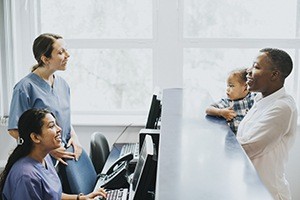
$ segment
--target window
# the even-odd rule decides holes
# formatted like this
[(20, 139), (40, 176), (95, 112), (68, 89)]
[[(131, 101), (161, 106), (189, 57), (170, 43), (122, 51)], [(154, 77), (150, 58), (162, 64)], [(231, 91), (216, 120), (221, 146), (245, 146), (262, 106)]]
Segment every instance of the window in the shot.
[(266, 1), (254, 0), (250, 1), (244, 0), (202, 0), (201, 2), (196, 0), (184, 0), (184, 10), (183, 14), (184, 18), (184, 28), (183, 32), (185, 38), (253, 38), (268, 39), (295, 38), (297, 30), (297, 0), (290, 0), (286, 1), (282, 0)]
[(294, 97), (299, 103), (298, 90), (299, 85), (298, 80), (299, 74), (299, 21), (300, 11), (297, 7), (298, 0), (289, 0), (288, 2), (281, 0), (270, 1), (222, 0), (205, 0), (201, 1), (193, 0), (183, 0), (183, 14), (184, 62), (183, 67), (184, 85), (190, 92), (191, 96), (200, 88), (207, 89), (214, 100), (218, 99), (225, 95), (226, 81), (227, 74), (233, 69), (251, 66), (260, 49), (267, 47), (274, 47), (281, 48), (287, 51), (293, 59), (294, 65), (293, 72), (287, 79), (286, 84), (286, 88)]
[(46, 0), (40, 2), (40, 22), (41, 32), (52, 32), (59, 33), (69, 39), (153, 39), (153, 27), (152, 18), (153, 12), (151, 0), (104, 0), (100, 1), (94, 0), (66, 0), (62, 1), (58, 0)]
[(144, 109), (148, 106), (151, 95), (152, 87), (152, 51), (149, 49), (70, 49), (70, 53), (74, 59), (70, 59), (67, 72), (60, 73), (70, 85), (72, 94), (72, 107), (73, 111), (84, 112), (88, 112), (109, 113), (109, 111), (129, 112), (136, 111), (140, 111)]
[[(102, 1), (88, 0), (84, 1), (80, 0), (68, 0), (64, 1), (56, 0), (44, 0), (40, 2), (39, 28), (41, 33), (48, 32), (58, 33), (66, 39), (71, 56), (67, 71), (60, 74), (67, 80), (70, 85), (72, 94), (71, 99), (73, 112), (82, 113), (99, 113), (97, 114), (117, 113), (145, 111), (149, 103), (152, 91), (152, 48), (145, 45), (145, 40), (149, 41), (153, 41), (152, 8), (152, 1), (148, 0), (106, 0)], [(136, 43), (141, 43), (141, 45), (136, 45)]]
[[(43, 32), (52, 32), (62, 35), (66, 41), (71, 55), (67, 70), (59, 74), (65, 78), (71, 87), (72, 113), (80, 115), (90, 114), (119, 116), (124, 115), (141, 115), (146, 116), (154, 89), (157, 85), (161, 89), (172, 87), (184, 87), (190, 95), (190, 99), (195, 101), (195, 105), (201, 103), (197, 98), (196, 93), (202, 89), (207, 90), (212, 99), (217, 99), (224, 95), (226, 77), (228, 72), (235, 68), (251, 66), (260, 48), (275, 47), (284, 49), (290, 54), (294, 62), (293, 74), (287, 80), (287, 89), (299, 103), (298, 91), (299, 85), (299, 53), (300, 43), (299, 36), (300, 0), (251, 1), (241, 0), (134, 0), (104, 0), (100, 1), (92, 0), (42, 0), (0, 0), (9, 7), (12, 15), (8, 16), (12, 23), (11, 27), (13, 51), (8, 51), (12, 61), (5, 68), (1, 77), (11, 77), (14, 83), (7, 83), (10, 89), (21, 78), (29, 72), (30, 66), (35, 63), (31, 50), (32, 42), (36, 36)], [(3, 94), (8, 96), (8, 103), (12, 92), (8, 91)]]

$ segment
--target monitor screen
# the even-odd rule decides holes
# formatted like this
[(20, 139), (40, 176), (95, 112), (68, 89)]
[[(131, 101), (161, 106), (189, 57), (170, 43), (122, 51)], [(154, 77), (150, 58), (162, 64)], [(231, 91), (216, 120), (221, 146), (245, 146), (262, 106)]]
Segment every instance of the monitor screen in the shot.
[(132, 182), (130, 186), (130, 200), (136, 200), (147, 199), (145, 198), (148, 194), (148, 192), (151, 188), (153, 189), (152, 185), (150, 184), (153, 184), (155, 179), (156, 179), (156, 174), (157, 158), (156, 153), (152, 139), (151, 135), (146, 135), (144, 141), (136, 167), (133, 176)]
[(152, 99), (149, 112), (148, 115), (146, 126), (145, 128), (150, 129), (157, 129), (158, 127), (158, 123), (160, 119), (161, 113), (161, 101), (158, 99), (156, 94), (155, 93), (152, 97)]

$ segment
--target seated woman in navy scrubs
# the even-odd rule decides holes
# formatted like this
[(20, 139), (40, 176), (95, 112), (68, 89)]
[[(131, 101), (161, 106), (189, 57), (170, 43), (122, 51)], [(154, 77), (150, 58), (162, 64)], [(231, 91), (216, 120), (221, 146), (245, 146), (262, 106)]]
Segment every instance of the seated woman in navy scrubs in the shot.
[(21, 199), (40, 200), (79, 199), (93, 199), (98, 196), (106, 197), (106, 192), (101, 188), (96, 191), (86, 195), (83, 194), (73, 195), (62, 193), (62, 187), (58, 176), (53, 165), (49, 152), (61, 146), (61, 128), (56, 123), (54, 116), (50, 111), (43, 109), (31, 109), (24, 112), (19, 119), (18, 126), (19, 135), (18, 144), (9, 158), (4, 170), (0, 176), (0, 193), (3, 200), (12, 200)]

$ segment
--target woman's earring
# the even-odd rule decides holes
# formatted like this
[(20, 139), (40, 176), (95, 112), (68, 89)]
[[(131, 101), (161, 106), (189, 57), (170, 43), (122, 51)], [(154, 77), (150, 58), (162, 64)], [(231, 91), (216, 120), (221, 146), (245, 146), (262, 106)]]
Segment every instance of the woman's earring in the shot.
[(24, 139), (20, 137), (18, 137), (17, 140), (17, 145), (22, 145), (24, 143)]

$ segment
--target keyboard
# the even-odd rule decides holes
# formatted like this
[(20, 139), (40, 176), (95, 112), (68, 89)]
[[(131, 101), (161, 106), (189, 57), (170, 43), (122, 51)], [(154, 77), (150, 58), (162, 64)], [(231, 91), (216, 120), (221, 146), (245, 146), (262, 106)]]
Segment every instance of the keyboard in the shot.
[(127, 154), (132, 153), (133, 155), (133, 160), (138, 160), (139, 156), (139, 143), (125, 143), (127, 144), (123, 145), (121, 150), (119, 158), (120, 157), (121, 157)]
[(106, 200), (127, 200), (128, 194), (128, 189), (126, 188), (119, 188), (121, 189), (109, 190), (107, 192), (107, 196)]

